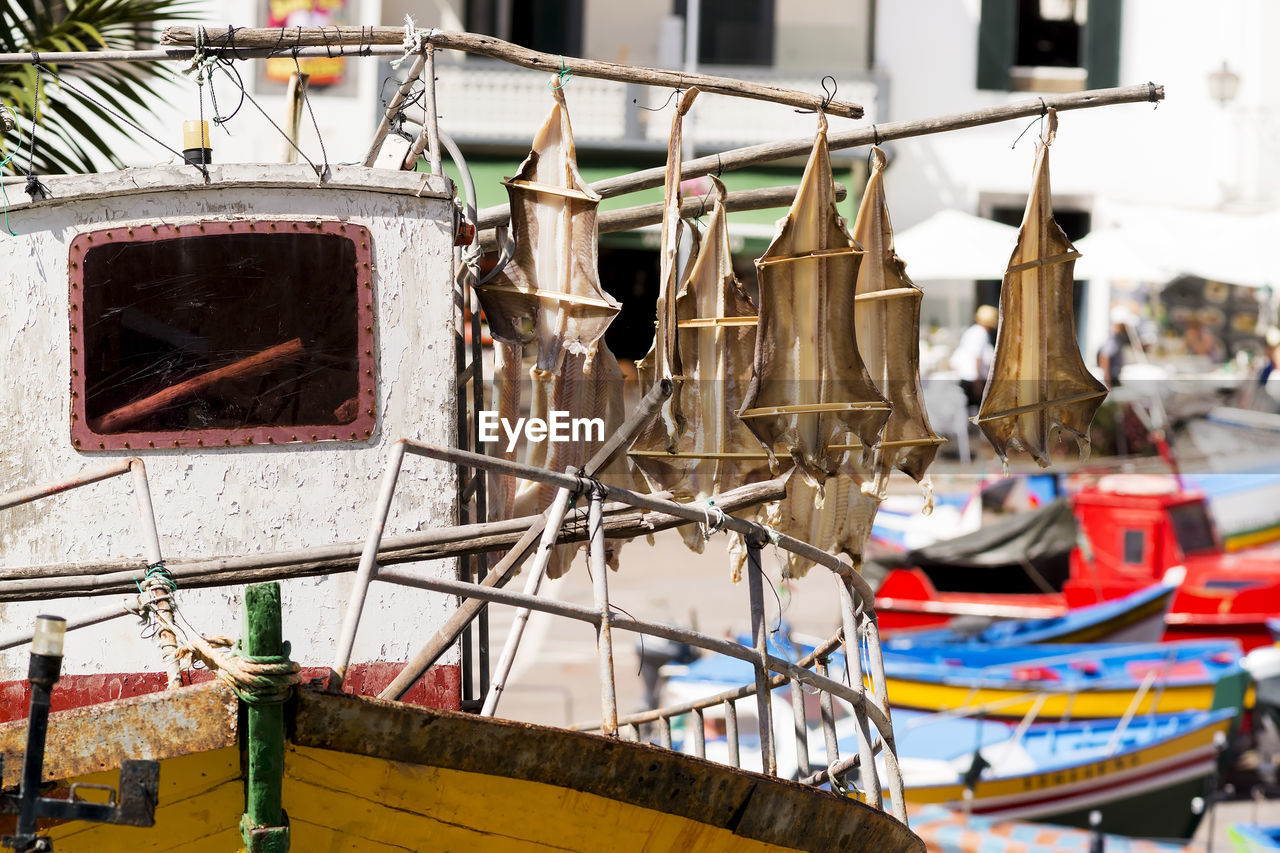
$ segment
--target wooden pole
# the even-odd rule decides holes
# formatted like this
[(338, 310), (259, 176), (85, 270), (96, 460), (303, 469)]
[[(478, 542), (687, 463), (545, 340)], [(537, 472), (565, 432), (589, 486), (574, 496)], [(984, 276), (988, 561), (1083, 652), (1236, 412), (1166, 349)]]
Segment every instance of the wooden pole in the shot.
[(120, 431), (165, 408), (196, 396), (220, 382), (237, 380), (256, 376), (303, 357), (305, 351), (300, 339), (296, 338), (285, 343), (274, 346), (253, 355), (178, 383), (154, 394), (116, 409), (103, 416), (95, 426), (96, 431), (106, 433)]
[[(247, 850), (265, 853), (286, 853), (289, 849), (289, 833), (282, 820), (282, 806), (285, 744), (284, 708), (282, 701), (247, 702), (247, 771), (245, 781), (246, 808), (241, 828)], [(283, 651), (281, 603), (279, 584), (270, 583), (248, 586), (242, 604), (244, 638), (243, 651), (248, 658), (279, 658)]]
[[(658, 202), (623, 209), (603, 212), (597, 216), (598, 233), (610, 233), (634, 229), (662, 222), (664, 203)], [(793, 185), (730, 192), (726, 196), (725, 209), (729, 212), (791, 206), (799, 186)], [(685, 197), (681, 207), (680, 216), (684, 219), (696, 218), (710, 213), (715, 201), (709, 196)], [(490, 229), (480, 233), (479, 242), (482, 249), (489, 250), (497, 248), (496, 230)], [(847, 196), (847, 189), (843, 184), (835, 183), (836, 201), (843, 201)]]
[[(1150, 83), (1134, 86), (1095, 90), (1063, 95), (1049, 95), (992, 108), (955, 113), (927, 119), (876, 124), (868, 128), (829, 132), (828, 147), (835, 150), (974, 127), (1042, 114), (1048, 109), (1063, 111), (1141, 102), (1155, 103), (1164, 99), (1164, 86)], [(810, 154), (813, 144), (812, 136), (798, 139), (759, 144), (684, 161), (681, 166), (683, 178), (687, 179)], [(606, 198), (664, 185), (665, 167), (652, 168), (601, 180), (589, 185), (593, 191)], [(509, 205), (500, 205), (480, 211), (476, 226), (482, 229), (504, 224), (510, 218)]]
[[(356, 571), (364, 544), (358, 542), (239, 557), (168, 559), (164, 565), (183, 588), (212, 587)], [(135, 578), (146, 569), (145, 561), (139, 559), (13, 568), (0, 572), (0, 602), (64, 598), (85, 595), (102, 595), (136, 592)], [(504, 552), (514, 547), (530, 525), (543, 517), (531, 516), (504, 522), (466, 525), (385, 539), (376, 559), (379, 566), (429, 561), (484, 553)], [(631, 511), (605, 516), (605, 532), (608, 539), (630, 539), (693, 522), (667, 513)], [(776, 479), (740, 487), (717, 496), (716, 503), (728, 513), (785, 498), (785, 485)], [(583, 541), (587, 535), (580, 529), (562, 529), (556, 541), (557, 545)]]
[[(420, 30), (422, 45), (487, 56), (518, 66), (551, 74), (570, 73), (575, 76), (681, 89), (696, 87), (705, 92), (766, 101), (807, 109), (823, 108), (828, 115), (857, 119), (864, 115), (860, 105), (782, 87), (696, 73), (680, 72), (541, 53), (488, 35), (431, 30)], [(336, 51), (368, 45), (399, 45), (405, 42), (405, 28), (383, 27), (336, 26), (332, 27), (259, 28), (218, 28), (204, 31), (200, 37), (204, 50), (265, 48), (287, 51), (295, 47), (321, 46)], [(165, 27), (160, 40), (162, 45), (195, 46), (200, 28), (189, 26)]]
[(426, 63), (426, 54), (419, 54), (415, 59), (408, 73), (405, 81), (399, 88), (389, 103), (376, 131), (374, 139), (363, 161), (363, 166), (372, 167), (390, 130), (391, 121), (416, 83)]

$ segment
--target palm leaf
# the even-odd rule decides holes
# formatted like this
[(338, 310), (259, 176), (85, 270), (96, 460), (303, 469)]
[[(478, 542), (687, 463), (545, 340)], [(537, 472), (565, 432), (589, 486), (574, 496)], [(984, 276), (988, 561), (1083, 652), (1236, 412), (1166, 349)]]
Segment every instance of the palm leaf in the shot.
[[(38, 125), (32, 172), (42, 174), (97, 170), (103, 166), (123, 167), (109, 140), (115, 132), (125, 132), (130, 125), (118, 116), (125, 115), (136, 121), (152, 112), (159, 99), (156, 83), (175, 78), (178, 72), (171, 62), (126, 63), (44, 64), (47, 71), (39, 71), (32, 65), (0, 65), (0, 98), (22, 123), (21, 136), (28, 146), (33, 115)], [(77, 0), (58, 4), (49, 0), (0, 0), (0, 49), (6, 52), (75, 52), (102, 49), (128, 50), (146, 47), (140, 34), (159, 24), (185, 15), (195, 8), (197, 0)], [(19, 142), (20, 134), (16, 130), (0, 137), (0, 160)], [(26, 173), (29, 159), (25, 152), (14, 157), (6, 170)]]

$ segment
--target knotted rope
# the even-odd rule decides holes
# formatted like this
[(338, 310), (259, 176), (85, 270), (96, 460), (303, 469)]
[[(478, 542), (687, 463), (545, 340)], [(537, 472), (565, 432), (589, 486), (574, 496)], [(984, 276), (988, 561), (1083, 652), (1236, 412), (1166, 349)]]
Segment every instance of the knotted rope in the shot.
[(256, 706), (279, 703), (287, 699), (293, 686), (300, 683), (300, 665), (289, 658), (289, 643), (283, 643), (283, 654), (276, 656), (257, 656), (244, 653), (238, 642), (222, 636), (206, 636), (182, 628), (176, 621), (177, 607), (174, 595), (177, 589), (177, 582), (161, 562), (148, 566), (143, 578), (136, 582), (140, 593), (136, 611), (158, 639), (163, 658), (169, 666), (171, 686), (175, 686), (175, 673), (180, 674), (181, 668), (202, 664), (235, 692), (247, 705)]

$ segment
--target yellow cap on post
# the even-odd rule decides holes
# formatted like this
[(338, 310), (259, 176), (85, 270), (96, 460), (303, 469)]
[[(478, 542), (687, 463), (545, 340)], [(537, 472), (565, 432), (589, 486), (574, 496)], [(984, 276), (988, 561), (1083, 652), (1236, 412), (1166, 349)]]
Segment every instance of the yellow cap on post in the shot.
[(209, 137), (209, 125), (207, 121), (199, 120), (183, 121), (183, 150), (192, 149), (211, 148)]

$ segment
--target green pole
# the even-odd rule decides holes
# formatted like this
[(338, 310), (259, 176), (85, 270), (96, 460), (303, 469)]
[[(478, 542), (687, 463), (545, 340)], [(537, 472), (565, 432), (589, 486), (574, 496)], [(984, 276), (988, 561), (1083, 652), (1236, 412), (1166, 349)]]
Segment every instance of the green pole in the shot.
[[(286, 853), (290, 846), (288, 826), (285, 822), (282, 806), (285, 737), (283, 699), (265, 702), (247, 701), (247, 745), (246, 810), (241, 827), (247, 853)], [(242, 613), (244, 636), (241, 653), (248, 660), (281, 659), (284, 655), (280, 590), (279, 583), (271, 583), (247, 586), (243, 600)]]

